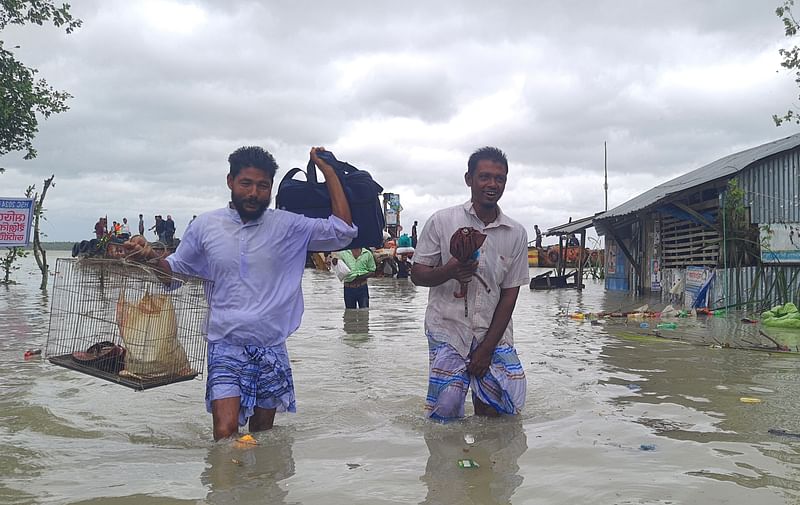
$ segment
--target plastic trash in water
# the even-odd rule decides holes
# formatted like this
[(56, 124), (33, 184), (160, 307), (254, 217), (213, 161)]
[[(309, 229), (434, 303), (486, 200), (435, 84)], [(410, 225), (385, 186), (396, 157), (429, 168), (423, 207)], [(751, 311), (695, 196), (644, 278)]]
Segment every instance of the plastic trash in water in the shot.
[(655, 444), (641, 444), (639, 448), (643, 451), (654, 451), (656, 448)]
[(713, 311), (713, 316), (717, 317), (724, 316), (725, 316), (727, 312), (726, 309), (718, 309)]
[(246, 434), (238, 438), (235, 442), (235, 446), (240, 447), (248, 447), (258, 445), (258, 441), (250, 434)]
[(641, 322), (639, 326), (640, 328), (645, 329), (649, 328), (649, 323), (645, 322)]
[(660, 329), (674, 329), (678, 328), (676, 323), (669, 322), (667, 323), (661, 323), (657, 324), (657, 328)]
[(740, 396), (739, 401), (743, 403), (754, 404), (761, 403), (762, 401), (761, 399), (752, 397), (741, 397)]
[(626, 387), (633, 392), (637, 392), (641, 391), (642, 387), (637, 384), (630, 383), (632, 384), (627, 384)]
[(465, 434), (464, 436), (464, 440), (466, 444), (471, 445), (475, 443), (475, 439), (473, 435), (469, 434)]
[(25, 351), (24, 356), (24, 360), (28, 360), (41, 355), (43, 350), (39, 349), (31, 349), (33, 350), (29, 350)]
[(480, 466), (478, 463), (471, 459), (462, 459), (457, 461), (459, 468), (471, 469), (472, 468), (479, 468)]

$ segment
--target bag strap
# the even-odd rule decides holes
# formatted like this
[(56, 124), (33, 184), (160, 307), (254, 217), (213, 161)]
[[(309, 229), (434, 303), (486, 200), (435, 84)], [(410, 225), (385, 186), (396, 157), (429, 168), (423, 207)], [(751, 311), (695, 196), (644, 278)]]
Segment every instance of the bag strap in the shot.
[[(331, 151), (323, 151), (318, 153), (318, 156), (332, 167), (339, 177), (359, 171), (360, 170), (346, 162), (343, 162), (337, 159)], [(310, 159), (307, 166), (307, 172), (309, 175), (309, 181), (317, 182), (316, 171), (316, 167)]]
[(282, 179), (281, 182), (292, 179), (295, 174), (299, 173), (303, 173), (308, 178), (307, 174), (304, 172), (299, 168), (293, 168), (287, 172)]
[[(332, 166), (332, 167), (339, 176), (357, 172), (360, 170), (348, 163), (337, 160), (333, 155), (333, 154), (326, 151), (322, 158), (326, 162)], [(292, 179), (294, 175), (300, 172), (304, 173), (307, 182), (313, 184), (318, 184), (317, 172), (317, 168), (314, 163), (313, 160), (309, 159), (305, 172), (299, 168), (293, 168), (286, 173), (282, 179), (282, 181)]]
[(307, 180), (310, 183), (317, 184), (317, 177), (316, 172), (317, 168), (311, 159), (307, 164), (307, 168), (306, 172)]

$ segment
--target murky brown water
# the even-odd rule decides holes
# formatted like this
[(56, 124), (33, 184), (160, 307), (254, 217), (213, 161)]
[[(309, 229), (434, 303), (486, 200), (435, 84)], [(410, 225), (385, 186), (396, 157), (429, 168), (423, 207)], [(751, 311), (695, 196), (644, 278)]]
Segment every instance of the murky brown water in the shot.
[[(307, 271), (304, 286), (307, 308), (302, 328), (288, 340), (295, 374), (298, 414), (278, 416), (277, 429), (257, 435), (260, 445), (247, 449), (211, 442), (211, 418), (203, 409), (203, 381), (194, 381), (138, 392), (39, 361), (23, 361), (24, 349), (45, 347), (49, 300), (39, 292), (34, 260), (27, 258), (15, 277), (23, 284), (0, 289), (0, 503), (173, 504), (181, 503), (358, 504), (640, 504), (800, 503), (800, 439), (768, 433), (771, 428), (800, 434), (798, 357), (762, 352), (720, 349), (658, 339), (629, 339), (608, 335), (609, 329), (555, 316), (562, 309), (594, 311), (636, 307), (636, 300), (606, 295), (601, 284), (589, 284), (582, 295), (572, 291), (535, 292), (522, 289), (514, 318), (517, 346), (529, 377), (526, 412), (516, 420), (476, 420), (440, 425), (425, 421), (421, 412), (426, 387), (427, 347), (421, 330), (427, 291), (402, 280), (372, 280), (370, 312), (344, 311), (340, 285), (332, 274)], [(476, 469), (458, 468), (457, 461), (468, 457), (480, 464)], [(742, 397), (760, 397), (762, 404), (740, 403)]]

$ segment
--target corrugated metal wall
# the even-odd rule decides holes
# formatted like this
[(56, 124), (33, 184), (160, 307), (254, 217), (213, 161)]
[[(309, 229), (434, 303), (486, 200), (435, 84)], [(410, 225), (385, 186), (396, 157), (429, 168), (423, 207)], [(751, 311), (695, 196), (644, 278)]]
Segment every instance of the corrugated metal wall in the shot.
[(761, 267), (747, 267), (740, 269), (716, 269), (716, 277), (711, 290), (710, 302), (714, 307), (731, 306), (750, 303), (747, 308), (759, 310), (788, 302), (800, 304), (800, 268), (788, 266), (781, 267), (765, 266)]
[(760, 161), (736, 175), (739, 185), (745, 192), (745, 206), (751, 209), (751, 222), (756, 224), (779, 223), (800, 223), (800, 148)]
[[(709, 307), (715, 309), (729, 306), (758, 311), (791, 301), (800, 307), (800, 269), (791, 266), (781, 267), (765, 266), (761, 269), (755, 266), (739, 269), (716, 269), (715, 278), (710, 288), (709, 299)], [(685, 277), (685, 269), (664, 269), (662, 273), (664, 288), (660, 299), (665, 303), (684, 303), (683, 291), (676, 297), (668, 292), (679, 278)]]

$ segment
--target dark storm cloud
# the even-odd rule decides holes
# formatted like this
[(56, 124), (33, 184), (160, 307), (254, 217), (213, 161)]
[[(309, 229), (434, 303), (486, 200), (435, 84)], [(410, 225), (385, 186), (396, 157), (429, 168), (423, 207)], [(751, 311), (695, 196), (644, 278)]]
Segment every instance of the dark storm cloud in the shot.
[(117, 217), (173, 213), (181, 229), (194, 214), (225, 204), (229, 193), (224, 183), (228, 154), (239, 145), (260, 144), (274, 153), (283, 173), (293, 166), (305, 166), (310, 145), (326, 145), (340, 157), (370, 171), (388, 191), (400, 193), (404, 207), (403, 222), (424, 221), (433, 210), (469, 197), (463, 179), (467, 156), (477, 147), (496, 144), (507, 152), (512, 166), (503, 209), (530, 229), (534, 222), (544, 228), (603, 210), (603, 142), (607, 140), (611, 207), (658, 183), (739, 150), (791, 134), (795, 129), (775, 129), (770, 117), (792, 104), (797, 92), (791, 77), (779, 70), (777, 49), (786, 43), (773, 6), (748, 1), (670, 2), (448, 2), (443, 4), (367, 2), (178, 2), (156, 0), (139, 2), (83, 1), (72, 6), (85, 25), (68, 37), (54, 28), (29, 27), (5, 29), (2, 40), (21, 46), (17, 54), (56, 87), (73, 93), (69, 111), (42, 122), (35, 142), (40, 158), (24, 163), (16, 153), (1, 159), (8, 172), (0, 178), (3, 195), (13, 196), (53, 172), (58, 186), (48, 194), (50, 238), (67, 240), (85, 237), (99, 214)]

